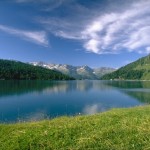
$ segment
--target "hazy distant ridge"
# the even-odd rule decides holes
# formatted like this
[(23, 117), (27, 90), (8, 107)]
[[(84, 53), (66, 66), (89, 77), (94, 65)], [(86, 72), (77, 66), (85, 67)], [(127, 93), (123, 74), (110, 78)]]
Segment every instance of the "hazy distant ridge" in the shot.
[(49, 69), (58, 71), (64, 74), (68, 75), (77, 79), (101, 79), (99, 78), (106, 74), (115, 71), (115, 69), (113, 68), (106, 67), (94, 68), (96, 69), (90, 68), (91, 67), (85, 65), (83, 66), (74, 66), (70, 65), (56, 64), (50, 64), (42, 62), (31, 62), (30, 64), (34, 65), (35, 66), (39, 66), (44, 67)]

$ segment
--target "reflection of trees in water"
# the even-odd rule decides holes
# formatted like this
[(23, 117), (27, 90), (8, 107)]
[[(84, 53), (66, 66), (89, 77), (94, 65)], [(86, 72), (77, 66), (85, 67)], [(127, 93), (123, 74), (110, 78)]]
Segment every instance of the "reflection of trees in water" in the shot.
[(25, 93), (36, 92), (52, 93), (65, 92), (75, 91), (77, 90), (82, 92), (83, 91), (88, 91), (92, 89), (103, 90), (104, 90), (108, 89), (108, 85), (106, 85), (99, 81), (92, 81), (89, 80), (85, 81), (0, 81), (0, 96), (4, 96), (13, 95), (17, 94), (17, 95)]
[[(145, 103), (150, 103), (150, 91), (149, 93), (150, 86), (150, 82), (148, 81), (113, 81), (111, 82), (106, 82), (106, 84), (113, 87), (117, 88), (119, 89), (117, 90), (122, 89), (121, 91), (126, 94), (137, 99), (139, 101)], [(137, 89), (143, 89), (141, 90), (135, 90)], [(127, 90), (129, 89), (134, 89), (132, 90)]]
[(85, 91), (89, 91), (92, 89), (101, 91), (103, 90), (107, 90), (112, 88), (113, 87), (108, 84), (107, 84), (104, 82), (96, 80), (95, 81), (89, 80), (84, 80), (78, 81), (79, 80), (75, 81), (0, 81), (0, 96), (17, 95), (19, 95), (25, 93), (39, 92), (46, 93), (56, 93), (63, 92), (78, 91), (84, 92)]
[(126, 92), (126, 94), (135, 98), (139, 101), (141, 102), (150, 104), (150, 92), (146, 92), (140, 91), (142, 92), (136, 91), (124, 91), (125, 94)]
[[(14, 106), (8, 104), (4, 107), (8, 109), (4, 109), (2, 104), (0, 110), (2, 113), (5, 112), (5, 117), (11, 120), (18, 117), (18, 110), (15, 108), (21, 108), (20, 115), (20, 120), (39, 120), (48, 117), (55, 117), (61, 115), (74, 115), (79, 113), (84, 114), (91, 114), (107, 110), (113, 107), (117, 107), (130, 106), (129, 101), (123, 103), (121, 99), (121, 93), (125, 93), (125, 94), (135, 98), (140, 101), (146, 103), (150, 103), (150, 93), (146, 92), (141, 92), (140, 90), (145, 88), (142, 87), (150, 87), (146, 82), (140, 83), (142, 82), (122, 82), (114, 81), (116, 82), (106, 81), (93, 81), (87, 80), (83, 81), (0, 81), (0, 96), (17, 95), (21, 94), (32, 93), (26, 97), (26, 101), (24, 98), (17, 99), (15, 98), (9, 103), (12, 104), (14, 99)], [(59, 92), (65, 93), (70, 92), (75, 92), (75, 93), (65, 96)], [(35, 94), (35, 92), (40, 93), (38, 99), (37, 96), (32, 98), (32, 94)], [(138, 87), (139, 91), (135, 91)], [(109, 93), (108, 90), (113, 90)], [(82, 94), (82, 92), (87, 92), (87, 93)], [(75, 96), (73, 98), (70, 96)], [(149, 89), (147, 88), (147, 92)], [(40, 95), (41, 93), (44, 95)], [(119, 92), (119, 96), (117, 95)], [(5, 97), (4, 100), (5, 102)]]
[(126, 89), (133, 88), (150, 88), (150, 82), (148, 81), (106, 81), (105, 84), (106, 84), (113, 87), (122, 88), (128, 88)]
[(55, 84), (54, 83), (49, 81), (48, 82), (42, 81), (0, 81), (0, 96), (15, 95), (15, 94), (19, 95), (20, 94), (32, 92), (34, 91), (41, 92), (44, 88), (51, 87)]
[[(88, 80), (84, 81), (0, 81), (0, 96), (9, 95), (20, 94), (24, 93), (37, 92), (49, 92), (53, 93), (64, 92), (76, 91), (77, 90), (82, 92), (83, 91), (88, 91), (92, 89), (97, 90), (107, 90), (112, 89), (112, 87), (118, 88), (118, 90), (123, 89), (129, 89), (136, 88), (134, 89), (141, 88), (150, 88), (150, 82), (144, 82), (134, 81), (136, 82), (128, 81), (93, 81)], [(138, 92), (128, 92), (126, 91), (127, 94), (130, 93), (130, 95), (138, 95), (135, 97), (139, 97), (141, 99), (145, 99), (145, 96), (148, 100), (148, 97), (149, 93)]]

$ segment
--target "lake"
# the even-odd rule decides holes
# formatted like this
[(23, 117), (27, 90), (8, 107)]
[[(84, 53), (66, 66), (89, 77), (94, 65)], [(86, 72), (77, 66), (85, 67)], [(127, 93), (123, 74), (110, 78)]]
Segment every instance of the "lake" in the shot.
[(135, 106), (149, 104), (150, 102), (150, 82), (146, 81), (141, 82), (137, 81), (98, 81), (96, 80), (92, 81), (88, 80), (80, 81), (4, 81), (0, 80), (0, 122), (11, 123), (21, 121), (28, 121), (39, 120), (61, 116), (68, 115), (68, 116), (81, 115), (88, 115), (109, 110), (109, 109), (116, 108), (133, 107)]

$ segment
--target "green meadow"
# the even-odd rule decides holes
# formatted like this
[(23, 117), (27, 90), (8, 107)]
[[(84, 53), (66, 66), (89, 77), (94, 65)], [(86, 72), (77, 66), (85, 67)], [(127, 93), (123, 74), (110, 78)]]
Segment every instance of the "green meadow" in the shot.
[(46, 120), (37, 122), (30, 122), (11, 124), (0, 124), (0, 150), (56, 150), (67, 150), (85, 150), (89, 149), (94, 150), (150, 150), (150, 106), (142, 106), (142, 107), (115, 109), (106, 112), (93, 115), (86, 116), (66, 117), (62, 117), (50, 120)]

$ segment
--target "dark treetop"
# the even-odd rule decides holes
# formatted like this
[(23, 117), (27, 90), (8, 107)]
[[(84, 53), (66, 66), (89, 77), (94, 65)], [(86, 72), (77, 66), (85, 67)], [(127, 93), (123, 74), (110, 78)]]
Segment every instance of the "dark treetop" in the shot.
[(112, 73), (104, 75), (104, 76), (101, 78), (105, 80), (114, 79), (118, 79), (125, 80), (123, 79), (136, 80), (150, 80), (150, 55), (147, 56), (140, 59), (138, 59), (138, 60), (123, 67), (122, 67), (116, 71)]
[(59, 72), (51, 70), (37, 66), (35, 66), (20, 62), (16, 61), (8, 60), (2, 60), (1, 58), (0, 63), (0, 79), (3, 80), (9, 80), (13, 79), (18, 80), (69, 80), (74, 79), (70, 77)]

